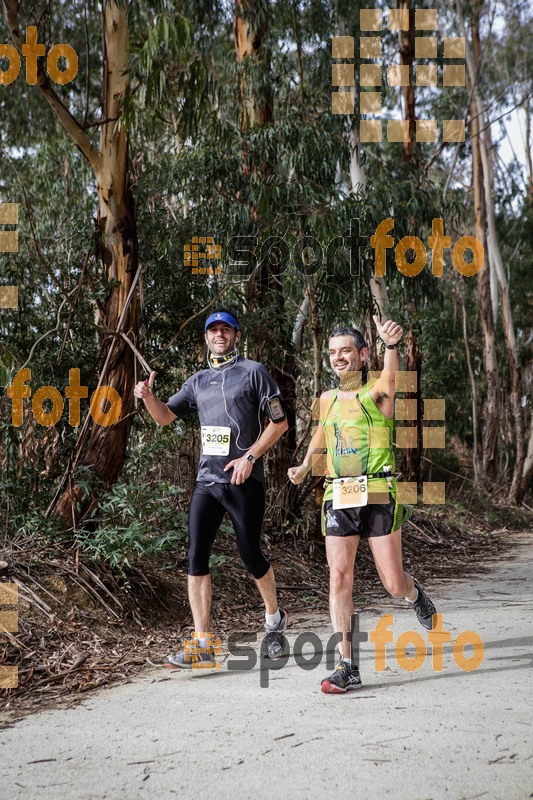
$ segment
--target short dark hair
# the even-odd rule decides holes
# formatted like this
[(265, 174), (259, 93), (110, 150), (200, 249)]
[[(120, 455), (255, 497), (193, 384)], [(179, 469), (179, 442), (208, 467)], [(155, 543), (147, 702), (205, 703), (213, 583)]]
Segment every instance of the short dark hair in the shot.
[(329, 338), (340, 336), (351, 336), (359, 352), (364, 347), (368, 347), (366, 340), (360, 331), (352, 327), (346, 326), (337, 326), (331, 331)]
[[(351, 337), (359, 353), (363, 347), (368, 348), (367, 342), (362, 334), (359, 330), (349, 326), (336, 326), (330, 334), (329, 338), (340, 336), (349, 336)], [(368, 379), (368, 369), (366, 364), (364, 361), (361, 368), (361, 379), (364, 385)]]

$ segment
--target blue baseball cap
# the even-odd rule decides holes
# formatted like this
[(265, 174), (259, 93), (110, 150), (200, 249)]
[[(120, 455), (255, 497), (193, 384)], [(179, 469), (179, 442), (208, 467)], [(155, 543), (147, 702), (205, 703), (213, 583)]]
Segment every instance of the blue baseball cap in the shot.
[(205, 323), (204, 332), (208, 329), (210, 325), (219, 322), (223, 322), (228, 324), (233, 327), (237, 331), (239, 331), (239, 324), (236, 318), (229, 313), (224, 311), (220, 311), (211, 314), (207, 319)]

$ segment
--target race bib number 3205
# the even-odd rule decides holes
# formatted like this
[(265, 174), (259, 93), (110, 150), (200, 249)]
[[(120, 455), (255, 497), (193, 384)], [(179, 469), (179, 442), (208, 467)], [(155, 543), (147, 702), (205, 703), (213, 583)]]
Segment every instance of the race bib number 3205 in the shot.
[(229, 454), (231, 431), (230, 427), (220, 426), (201, 426), (202, 450), (202, 455), (215, 455), (226, 456)]
[(367, 480), (367, 476), (338, 478), (333, 481), (333, 510), (366, 506), (368, 502)]

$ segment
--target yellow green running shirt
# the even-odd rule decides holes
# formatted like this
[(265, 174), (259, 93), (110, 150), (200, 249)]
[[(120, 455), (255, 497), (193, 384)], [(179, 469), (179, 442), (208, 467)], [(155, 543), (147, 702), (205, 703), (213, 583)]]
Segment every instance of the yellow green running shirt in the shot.
[[(348, 398), (338, 398), (339, 389), (320, 399), (320, 424), (323, 428), (326, 442), (326, 452), (325, 475), (330, 479), (341, 477), (365, 475), (369, 475), (369, 492), (388, 493), (392, 488), (395, 496), (396, 483), (393, 477), (389, 484), (386, 478), (371, 478), (374, 474), (383, 473), (385, 467), (390, 467), (393, 473), (395, 466), (395, 459), (393, 449), (393, 420), (383, 415), (371, 397), (369, 384), (364, 384), (358, 394)], [(324, 499), (332, 499), (332, 485), (328, 482)]]

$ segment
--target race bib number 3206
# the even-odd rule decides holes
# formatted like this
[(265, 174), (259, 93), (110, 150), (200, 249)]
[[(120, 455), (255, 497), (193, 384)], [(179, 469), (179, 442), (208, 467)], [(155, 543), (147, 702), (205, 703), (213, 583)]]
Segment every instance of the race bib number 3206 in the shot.
[(226, 456), (229, 454), (231, 431), (230, 427), (220, 426), (201, 426), (202, 450), (202, 455), (215, 455)]
[(333, 510), (366, 506), (368, 503), (367, 476), (338, 478), (333, 481)]

